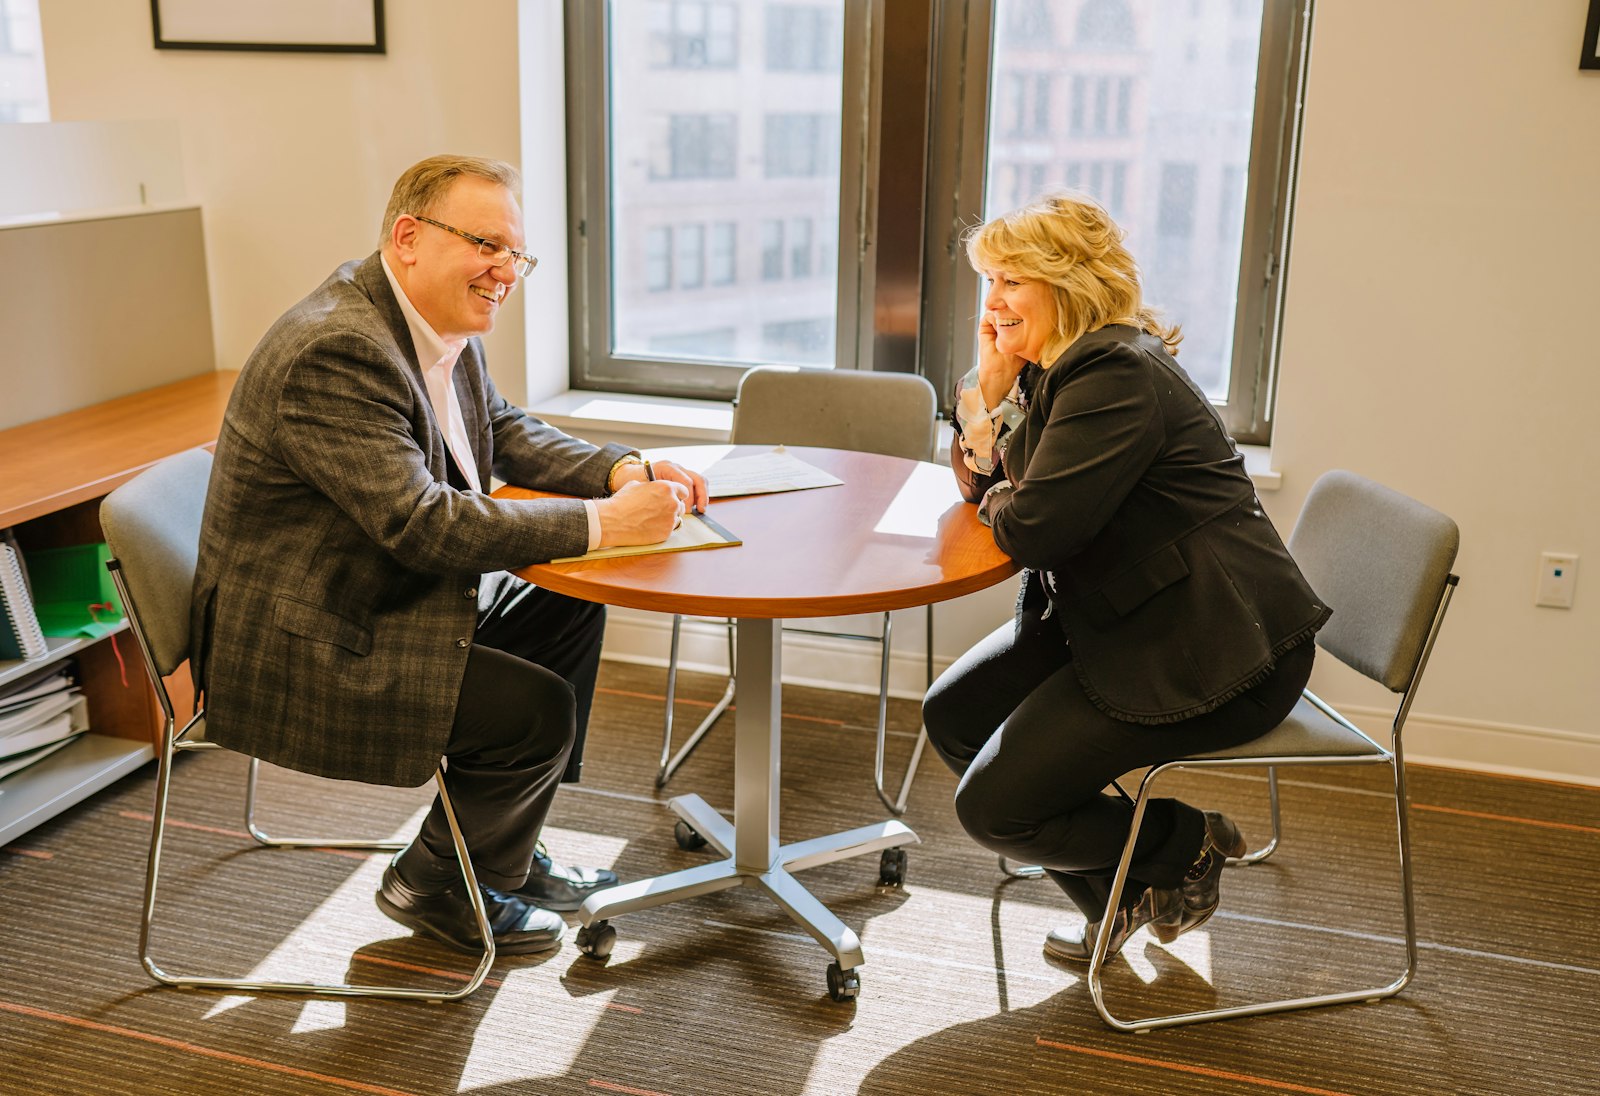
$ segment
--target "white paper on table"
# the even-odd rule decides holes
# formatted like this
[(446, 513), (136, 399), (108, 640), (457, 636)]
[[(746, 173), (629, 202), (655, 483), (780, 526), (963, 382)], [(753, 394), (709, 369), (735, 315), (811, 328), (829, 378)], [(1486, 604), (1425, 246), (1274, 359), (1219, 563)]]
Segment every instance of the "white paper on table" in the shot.
[(842, 480), (789, 454), (781, 445), (767, 453), (741, 457), (724, 457), (705, 471), (709, 497), (716, 498), (802, 490), (843, 484)]

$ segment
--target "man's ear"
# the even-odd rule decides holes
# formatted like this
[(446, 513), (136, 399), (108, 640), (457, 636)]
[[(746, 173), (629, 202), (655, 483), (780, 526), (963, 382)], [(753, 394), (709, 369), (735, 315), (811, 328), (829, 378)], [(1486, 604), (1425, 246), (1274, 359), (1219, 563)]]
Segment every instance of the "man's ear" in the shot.
[(420, 223), (408, 215), (401, 215), (396, 220), (391, 230), (390, 245), (397, 259), (404, 265), (413, 265), (417, 261), (416, 252), (416, 242)]

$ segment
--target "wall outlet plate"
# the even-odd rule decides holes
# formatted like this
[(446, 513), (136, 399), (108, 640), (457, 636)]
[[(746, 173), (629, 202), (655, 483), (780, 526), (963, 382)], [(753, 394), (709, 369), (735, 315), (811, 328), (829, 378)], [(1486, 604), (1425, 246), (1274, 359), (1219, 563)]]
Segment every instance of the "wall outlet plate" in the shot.
[(1574, 603), (1578, 563), (1578, 555), (1571, 553), (1545, 552), (1541, 554), (1535, 605), (1571, 609)]

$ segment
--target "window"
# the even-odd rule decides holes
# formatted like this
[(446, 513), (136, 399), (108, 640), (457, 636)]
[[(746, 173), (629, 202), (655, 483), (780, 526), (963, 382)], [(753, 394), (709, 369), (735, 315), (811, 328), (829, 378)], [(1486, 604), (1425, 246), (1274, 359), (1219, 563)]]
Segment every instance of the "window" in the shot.
[(673, 114), (655, 119), (660, 139), (656, 142), (651, 159), (651, 176), (655, 179), (686, 179), (733, 178), (735, 170), (736, 117), (730, 114)]
[(790, 276), (794, 278), (803, 278), (810, 277), (812, 272), (813, 235), (811, 218), (801, 218), (790, 219), (789, 226), (788, 239), (790, 255)]
[(672, 282), (672, 230), (668, 227), (654, 227), (647, 230), (645, 238), (645, 280), (647, 289), (655, 293), (670, 289)]
[(711, 232), (710, 275), (709, 280), (711, 285), (716, 286), (735, 284), (736, 275), (737, 222), (719, 222), (712, 225)]
[(680, 289), (698, 288), (703, 285), (705, 265), (704, 226), (697, 224), (679, 225), (676, 231), (676, 252), (677, 284)]
[[(1288, 225), (1308, 0), (1234, 0), (1196, 5), (1189, 18), (1173, 18), (1171, 0), (1047, 0), (1039, 17), (1040, 0), (991, 0), (997, 29), (1024, 23), (1044, 30), (1024, 41), (1002, 32), (990, 56), (988, 121), (982, 152), (949, 169), (952, 199), (975, 220), (1004, 213), (1056, 181), (1092, 194), (1120, 221), (1143, 271), (1146, 299), (1184, 327), (1179, 363), (1211, 397), (1241, 441), (1266, 441)], [(1017, 89), (1047, 70), (1058, 75), (1067, 92), (1061, 113), (1044, 115), (1041, 131), (1020, 126)], [(930, 376), (943, 391), (971, 362), (970, 336), (950, 325), (948, 377)], [(959, 248), (950, 248), (950, 286), (976, 294), (976, 280), (963, 272)], [(924, 360), (940, 361), (937, 345), (924, 349)], [(961, 197), (982, 185), (982, 203)], [(1041, 181), (1041, 164), (1054, 172)]]
[(49, 120), (48, 101), (37, 0), (0, 0), (0, 123), (27, 122), (44, 122)]
[(760, 235), (761, 243), (761, 276), (764, 281), (782, 279), (784, 262), (784, 221), (773, 219), (764, 219), (761, 223)]
[(652, 0), (648, 13), (650, 32), (650, 59), (653, 67), (688, 69), (734, 67), (737, 57), (737, 9), (733, 0)]
[(767, 4), (766, 25), (766, 64), (769, 71), (801, 71), (824, 72), (839, 71), (842, 63), (842, 36), (839, 24), (840, 5)]
[(764, 152), (765, 174), (767, 178), (806, 177), (837, 174), (839, 138), (837, 114), (768, 114), (764, 126), (765, 137)]
[(768, 323), (762, 326), (762, 355), (765, 359), (788, 364), (812, 365), (825, 363), (831, 358), (833, 350), (833, 321), (828, 316)]
[[(844, 0), (724, 0), (586, 0), (566, 5), (571, 234), (573, 386), (666, 395), (731, 397), (744, 370), (755, 364), (853, 365), (856, 343), (836, 337), (841, 282), (835, 256), (855, 257), (857, 248), (839, 246), (842, 194), (860, 200), (841, 186), (846, 100), (865, 81), (844, 79)], [(859, 132), (861, 111), (853, 108), (848, 126)], [(805, 333), (782, 327), (804, 320)]]

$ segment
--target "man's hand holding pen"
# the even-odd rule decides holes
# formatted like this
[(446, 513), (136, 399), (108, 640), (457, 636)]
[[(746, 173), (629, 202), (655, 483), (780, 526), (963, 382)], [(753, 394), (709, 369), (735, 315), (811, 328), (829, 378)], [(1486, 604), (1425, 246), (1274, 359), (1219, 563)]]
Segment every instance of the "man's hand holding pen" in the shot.
[(610, 498), (598, 500), (602, 547), (656, 543), (667, 538), (680, 522), (686, 508), (701, 513), (709, 502), (704, 476), (670, 461), (646, 462), (638, 464), (625, 464), (616, 471), (616, 490)]

